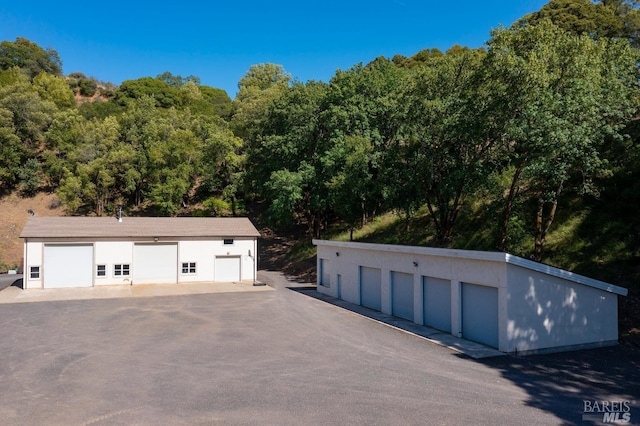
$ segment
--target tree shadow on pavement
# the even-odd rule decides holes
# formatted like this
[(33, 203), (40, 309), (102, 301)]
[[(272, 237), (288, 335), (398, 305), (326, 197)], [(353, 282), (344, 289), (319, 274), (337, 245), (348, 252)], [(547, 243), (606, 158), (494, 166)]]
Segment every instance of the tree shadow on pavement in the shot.
[(528, 393), (527, 405), (555, 414), (566, 425), (583, 424), (583, 413), (586, 401), (609, 402), (629, 401), (631, 417), (631, 424), (640, 424), (640, 352), (634, 347), (626, 345), (571, 352), (530, 356), (507, 356), (476, 361), (493, 368), (499, 369), (504, 377)]

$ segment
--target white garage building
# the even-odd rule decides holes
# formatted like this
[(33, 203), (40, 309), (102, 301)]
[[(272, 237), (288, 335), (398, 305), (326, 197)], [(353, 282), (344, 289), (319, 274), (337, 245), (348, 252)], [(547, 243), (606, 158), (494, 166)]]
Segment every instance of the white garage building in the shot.
[(617, 344), (618, 338), (618, 296), (627, 296), (627, 289), (504, 253), (314, 240), (317, 250), (318, 274), (318, 292), (440, 330), (458, 337), (478, 342), (508, 353), (549, 352)]
[(248, 218), (205, 218), (127, 217), (120, 220), (107, 217), (34, 217), (29, 218), (20, 236), (24, 241), (24, 289), (42, 288), (87, 287), (106, 285), (179, 283), (196, 282), (227, 282), (255, 280), (257, 268), (257, 239), (260, 234)]

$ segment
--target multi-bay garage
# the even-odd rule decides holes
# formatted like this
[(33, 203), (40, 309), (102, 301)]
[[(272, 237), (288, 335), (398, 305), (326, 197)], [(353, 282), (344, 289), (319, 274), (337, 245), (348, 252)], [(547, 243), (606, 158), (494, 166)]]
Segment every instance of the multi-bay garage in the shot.
[(505, 352), (531, 353), (610, 345), (618, 343), (617, 298), (627, 294), (627, 289), (504, 253), (317, 240), (313, 240), (317, 250), (319, 292), (440, 330), (455, 336), (478, 342)]
[(181, 283), (192, 282), (227, 282), (255, 280), (257, 268), (257, 240), (259, 232), (247, 218), (140, 218), (130, 217), (121, 219), (97, 217), (34, 217), (29, 218), (21, 234), (24, 241), (24, 289), (41, 288), (85, 287), (105, 285)]

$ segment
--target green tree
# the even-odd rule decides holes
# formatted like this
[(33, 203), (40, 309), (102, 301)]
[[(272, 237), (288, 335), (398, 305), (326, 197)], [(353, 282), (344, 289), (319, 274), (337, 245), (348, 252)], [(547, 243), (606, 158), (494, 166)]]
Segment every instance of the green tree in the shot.
[(12, 117), (12, 112), (4, 108), (0, 108), (0, 189), (4, 191), (13, 187), (18, 182), (18, 174), (21, 160), (25, 154), (20, 139), (16, 134)]
[(3, 72), (0, 78), (4, 83), (0, 83), (0, 107), (9, 110), (12, 114), (13, 124), (16, 134), (21, 140), (28, 151), (35, 152), (39, 147), (44, 132), (50, 123), (57, 106), (52, 102), (42, 99), (34, 85), (14, 67)]
[[(39, 86), (30, 82), (29, 78), (16, 67), (13, 68), (0, 72), (0, 151), (2, 155), (0, 162), (0, 182), (2, 182), (3, 190), (13, 189), (20, 181), (24, 181), (25, 177), (26, 164), (29, 159), (39, 158), (45, 133), (57, 108), (52, 101), (42, 99), (38, 92)], [(56, 90), (52, 90), (51, 96), (55, 96)]]
[(350, 226), (350, 239), (353, 240), (353, 232), (357, 225), (361, 227), (366, 223), (367, 207), (371, 193), (370, 188), (372, 176), (369, 161), (372, 155), (373, 147), (370, 140), (362, 137), (350, 137), (345, 138), (344, 167), (333, 176), (327, 184), (333, 193), (335, 210)]
[(62, 63), (56, 50), (50, 48), (44, 49), (25, 38), (17, 37), (15, 42), (5, 41), (0, 42), (0, 70), (6, 70), (15, 66), (23, 70), (28, 77), (32, 79), (42, 72), (58, 76), (62, 75)]
[(334, 163), (330, 158), (332, 149), (320, 126), (321, 106), (326, 87), (324, 83), (311, 82), (305, 85), (298, 82), (272, 102), (256, 143), (249, 148), (247, 173), (250, 184), (263, 198), (270, 200), (268, 215), (273, 224), (285, 224), (297, 219), (304, 219), (311, 235), (318, 236), (328, 208), (327, 189), (327, 169), (332, 168)]
[(541, 260), (546, 236), (554, 220), (561, 194), (571, 189), (583, 193), (598, 194), (595, 178), (611, 172), (603, 151), (605, 142), (613, 142), (622, 140), (621, 128), (637, 109), (637, 55), (626, 40), (594, 39), (586, 35), (578, 36), (565, 32), (548, 21), (541, 21), (537, 26), (529, 25), (511, 30), (499, 29), (493, 32), (486, 64), (495, 91), (503, 94), (504, 113), (508, 115), (506, 130), (511, 164), (515, 170), (507, 197), (503, 224), (499, 246), (505, 247), (511, 207), (523, 181), (530, 192), (536, 195), (534, 259)]
[(51, 123), (44, 136), (46, 142), (45, 149), (42, 153), (42, 157), (44, 165), (44, 171), (48, 186), (51, 188), (55, 188), (59, 186), (61, 179), (65, 176), (65, 171), (73, 167), (68, 158), (76, 148), (86, 133), (88, 124), (86, 119), (75, 109), (68, 109), (56, 112)]
[(232, 113), (232, 102), (228, 95), (224, 90), (207, 86), (200, 86), (199, 88), (202, 95), (202, 107), (193, 109), (194, 113), (209, 114), (209, 107), (212, 113), (226, 120), (230, 120)]
[(37, 192), (42, 178), (42, 169), (39, 161), (35, 158), (30, 158), (20, 168), (18, 175), (20, 181), (21, 191), (24, 195), (31, 196)]
[(496, 139), (489, 136), (483, 124), (486, 118), (481, 79), (477, 78), (483, 56), (481, 51), (462, 50), (431, 59), (416, 70), (403, 92), (404, 118), (400, 139), (406, 144), (408, 166), (417, 172), (413, 179), (419, 181), (421, 197), (426, 203), (436, 231), (437, 244), (447, 245), (451, 242), (457, 218), (466, 201), (467, 196), (484, 183), (494, 167)]
[(638, 2), (634, 0), (603, 0), (596, 2), (588, 0), (552, 0), (537, 11), (522, 18), (513, 26), (535, 25), (546, 19), (550, 20), (557, 26), (566, 31), (579, 35), (585, 34), (595, 38), (605, 37), (612, 38), (626, 38), (636, 47), (640, 47), (640, 14), (638, 10)]
[(259, 130), (268, 109), (273, 101), (287, 90), (291, 78), (281, 65), (268, 64), (252, 65), (238, 83), (239, 92), (233, 102), (234, 113), (231, 122), (234, 133), (250, 143), (254, 142), (255, 137)]
[[(365, 66), (359, 64), (346, 71), (338, 71), (331, 80), (327, 93), (322, 120), (326, 128), (325, 132), (329, 137), (336, 152), (331, 158), (336, 167), (342, 167), (343, 156), (361, 154), (365, 157), (358, 160), (350, 159), (356, 164), (367, 166), (367, 173), (358, 173), (363, 181), (357, 186), (353, 186), (354, 191), (353, 198), (362, 202), (358, 208), (361, 226), (366, 223), (367, 218), (388, 207), (394, 207), (389, 204), (389, 196), (395, 189), (388, 187), (395, 173), (397, 165), (393, 156), (392, 147), (397, 137), (401, 119), (398, 113), (399, 105), (398, 93), (403, 82), (404, 71), (386, 58), (379, 57)], [(354, 149), (353, 141), (360, 139), (366, 140), (367, 149)]]
[(141, 205), (145, 195), (148, 191), (150, 182), (148, 178), (150, 172), (149, 151), (152, 144), (159, 140), (166, 140), (171, 131), (171, 126), (163, 115), (161, 110), (157, 108), (155, 100), (149, 96), (145, 96), (128, 103), (126, 111), (118, 117), (121, 129), (121, 136), (123, 141), (134, 149), (136, 155), (132, 165), (139, 174), (135, 182), (135, 189), (133, 195), (133, 201), (136, 207)]
[(113, 200), (134, 189), (134, 184), (129, 179), (132, 163), (135, 157), (135, 152), (133, 148), (120, 142), (120, 127), (115, 117), (109, 117), (101, 121), (96, 120), (86, 123), (77, 144), (69, 154), (68, 168), (64, 168), (64, 176), (61, 180), (58, 195), (71, 211), (75, 211), (85, 206), (90, 206), (96, 215), (100, 216), (104, 213), (106, 208)]
[(190, 82), (198, 86), (200, 85), (200, 78), (196, 76), (191, 75), (186, 77), (183, 77), (179, 75), (174, 75), (168, 71), (163, 72), (165, 73), (159, 74), (156, 78), (159, 80), (164, 82), (173, 87), (177, 88), (181, 87), (187, 83)]
[(153, 98), (157, 107), (167, 108), (179, 105), (179, 93), (177, 88), (172, 86), (161, 80), (149, 77), (144, 77), (136, 80), (127, 80), (122, 82), (115, 94), (114, 101), (122, 105), (124, 105), (134, 99), (140, 99), (146, 96)]
[(239, 195), (242, 191), (242, 182), (244, 177), (245, 161), (245, 156), (242, 151), (244, 145), (242, 140), (234, 135), (227, 123), (216, 117), (199, 117), (193, 121), (191, 129), (202, 145), (202, 163), (201, 167), (202, 179), (202, 191), (208, 195), (212, 194), (229, 205), (233, 215), (237, 214), (237, 207)]
[(190, 130), (182, 129), (174, 129), (166, 140), (155, 140), (149, 147), (149, 155), (150, 185), (148, 195), (155, 208), (163, 215), (174, 215), (184, 204), (189, 190), (193, 185), (195, 181), (201, 154), (201, 143)]
[(34, 77), (33, 84), (39, 95), (42, 100), (53, 102), (58, 109), (70, 108), (75, 106), (75, 100), (72, 92), (69, 86), (63, 77), (48, 74), (43, 72)]

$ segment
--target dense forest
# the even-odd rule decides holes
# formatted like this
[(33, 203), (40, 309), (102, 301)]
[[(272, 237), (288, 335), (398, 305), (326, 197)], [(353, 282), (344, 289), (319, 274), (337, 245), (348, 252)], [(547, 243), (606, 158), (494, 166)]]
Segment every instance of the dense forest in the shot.
[[(165, 74), (125, 81), (117, 87), (75, 71), (65, 76), (58, 52), (22, 38), (0, 42), (0, 188), (3, 194), (17, 192), (28, 196), (39, 191), (55, 192), (69, 215), (111, 215), (121, 204), (130, 215), (244, 215), (248, 205), (260, 205), (263, 219), (274, 227), (305, 226), (309, 236), (318, 237), (343, 228), (349, 236), (382, 215), (395, 214), (403, 225), (394, 232), (406, 235), (426, 235), (419, 244), (505, 251), (574, 269), (636, 288), (640, 255), (640, 150), (638, 143), (640, 16), (637, 0), (552, 0), (539, 11), (524, 17), (510, 27), (493, 29), (484, 48), (455, 46), (444, 52), (430, 47), (411, 56), (379, 57), (336, 73), (328, 82), (294, 80), (280, 64), (254, 64), (239, 82), (237, 96), (232, 101), (224, 91), (201, 84), (199, 77)], [(561, 228), (573, 238), (570, 261), (546, 251), (549, 235)], [(610, 274), (624, 262), (625, 280)], [(394, 239), (414, 243), (416, 239)]]

